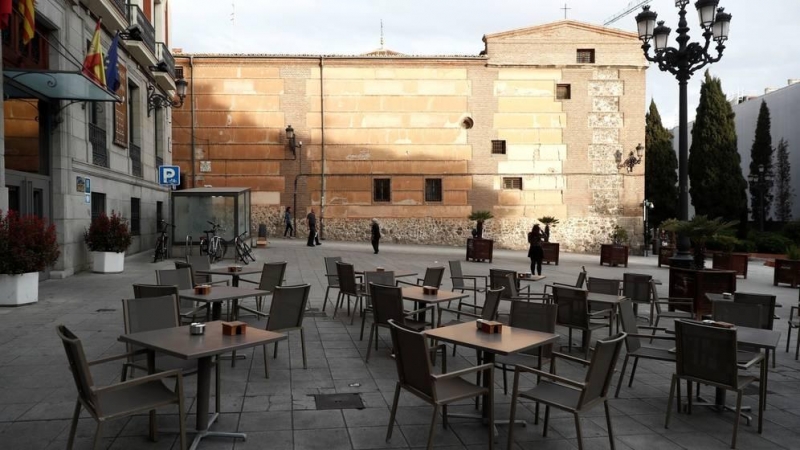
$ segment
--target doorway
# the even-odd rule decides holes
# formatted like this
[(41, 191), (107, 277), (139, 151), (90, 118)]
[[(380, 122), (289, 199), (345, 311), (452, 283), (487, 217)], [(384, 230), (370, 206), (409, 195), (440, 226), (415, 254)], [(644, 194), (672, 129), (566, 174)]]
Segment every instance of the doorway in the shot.
[[(51, 215), (50, 185), (50, 181), (49, 177), (45, 176), (8, 170), (6, 173), (6, 187), (8, 188), (9, 204), (9, 210), (14, 211), (21, 215), (34, 215), (44, 220), (49, 224)], [(40, 273), (40, 281), (49, 278), (49, 268)]]

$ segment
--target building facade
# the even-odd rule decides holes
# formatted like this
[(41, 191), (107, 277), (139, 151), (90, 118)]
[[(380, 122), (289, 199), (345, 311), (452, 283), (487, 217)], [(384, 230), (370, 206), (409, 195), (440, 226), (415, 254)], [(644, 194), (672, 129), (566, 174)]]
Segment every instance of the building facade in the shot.
[[(636, 34), (573, 21), (560, 22), (484, 36), (485, 49), (477, 56), (409, 56), (383, 49), (361, 55), (236, 55), (176, 53), (177, 64), (191, 84), (185, 107), (173, 112), (174, 159), (187, 176), (184, 187), (249, 187), (253, 189), (253, 225), (264, 223), (280, 235), (283, 225), (281, 211), (290, 205), (298, 215), (298, 235), (305, 231), (305, 214), (313, 207), (322, 218), (324, 238), (367, 241), (370, 219), (377, 217), (389, 242), (462, 245), (475, 224), (466, 219), (472, 211), (489, 210), (496, 216), (486, 224), (486, 235), (505, 248), (526, 248), (526, 234), (538, 217), (553, 216), (560, 220), (551, 237), (569, 251), (595, 251), (616, 224), (626, 227), (637, 242), (642, 240), (643, 163), (630, 173), (617, 167), (615, 153), (626, 155), (644, 140), (645, 63)], [(285, 137), (290, 125), (295, 135), (294, 147)]]
[[(174, 60), (168, 50), (168, 0), (83, 0), (79, 1), (39, 0), (35, 3), (36, 35), (28, 45), (22, 44), (19, 30), (21, 18), (15, 11), (11, 25), (3, 34), (4, 145), (0, 145), (1, 177), (0, 208), (38, 215), (55, 223), (61, 252), (59, 260), (45, 277), (64, 277), (88, 268), (91, 257), (83, 238), (92, 218), (102, 213), (118, 212), (128, 220), (134, 237), (129, 254), (154, 247), (156, 232), (156, 219), (162, 214), (167, 219), (169, 191), (158, 185), (157, 166), (171, 161), (171, 117), (169, 109), (147, 107), (153, 94), (172, 97), (176, 89)], [(102, 88), (81, 74), (81, 65), (93, 36), (98, 19), (102, 19), (102, 48), (107, 55), (114, 34), (122, 33), (119, 54), (120, 87), (115, 92)]]

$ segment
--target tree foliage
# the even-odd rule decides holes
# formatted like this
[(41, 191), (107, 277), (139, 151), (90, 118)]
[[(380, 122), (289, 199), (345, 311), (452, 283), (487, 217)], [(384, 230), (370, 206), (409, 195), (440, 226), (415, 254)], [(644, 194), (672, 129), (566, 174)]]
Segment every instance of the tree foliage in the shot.
[(668, 218), (677, 216), (678, 201), (677, 174), (678, 164), (676, 154), (672, 145), (672, 135), (662, 124), (661, 118), (656, 103), (652, 100), (646, 117), (645, 156), (645, 197), (656, 205), (649, 215), (651, 225), (656, 226)]
[(740, 220), (747, 217), (747, 199), (746, 192), (747, 184), (742, 174), (740, 157), (738, 151), (733, 111), (722, 90), (720, 80), (706, 72), (701, 88), (701, 94), (693, 130), (688, 165), (691, 198), (697, 214), (712, 217), (721, 217), (727, 220)]
[[(751, 150), (751, 160), (749, 168), (749, 172), (751, 176), (759, 176), (759, 167), (763, 165), (763, 176), (766, 178), (773, 176), (773, 150), (771, 134), (771, 125), (770, 112), (766, 102), (762, 100), (755, 130), (755, 135)], [(764, 213), (764, 220), (768, 220), (770, 213), (773, 199), (772, 190), (772, 185), (769, 183), (764, 183), (762, 187), (755, 183), (751, 183), (749, 187), (751, 211), (754, 222), (759, 223), (761, 219), (762, 210)], [(761, 196), (761, 189), (764, 189), (763, 200)]]
[(788, 143), (785, 139), (781, 139), (777, 146), (776, 156), (775, 179), (776, 215), (778, 219), (783, 222), (787, 222), (792, 220), (792, 206), (794, 198), (794, 193), (791, 184), (791, 167), (789, 159), (789, 152)]

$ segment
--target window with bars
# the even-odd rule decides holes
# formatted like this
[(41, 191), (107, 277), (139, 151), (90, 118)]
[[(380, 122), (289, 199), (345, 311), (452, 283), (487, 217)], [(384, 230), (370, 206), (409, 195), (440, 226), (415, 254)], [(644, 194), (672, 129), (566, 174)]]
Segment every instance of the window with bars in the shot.
[(580, 64), (590, 64), (595, 63), (595, 49), (577, 49), (576, 62)]
[(492, 154), (506, 154), (506, 141), (504, 140), (492, 140)]
[(440, 177), (435, 179), (425, 179), (425, 202), (442, 202), (443, 195), (442, 190), (442, 180)]
[(558, 84), (556, 91), (556, 98), (559, 100), (566, 100), (571, 99), (571, 84)]
[(106, 194), (97, 192), (91, 192), (91, 213), (92, 221), (100, 217), (100, 215), (106, 212)]
[(522, 177), (503, 177), (503, 189), (511, 189), (522, 190)]
[(373, 179), (373, 202), (391, 202), (391, 179), (386, 178)]
[(130, 231), (132, 236), (140, 236), (140, 198), (131, 198), (131, 203), (130, 226)]
[(184, 77), (184, 67), (182, 66), (176, 66), (175, 69), (175, 75), (176, 79), (183, 79)]

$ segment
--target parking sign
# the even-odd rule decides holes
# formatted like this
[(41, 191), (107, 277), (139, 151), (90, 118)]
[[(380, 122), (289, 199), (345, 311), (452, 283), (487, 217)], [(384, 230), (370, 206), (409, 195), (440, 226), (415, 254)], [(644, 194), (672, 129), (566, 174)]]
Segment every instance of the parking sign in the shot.
[(179, 166), (168, 165), (159, 166), (159, 184), (164, 185), (174, 185), (176, 186), (180, 184), (180, 170)]

